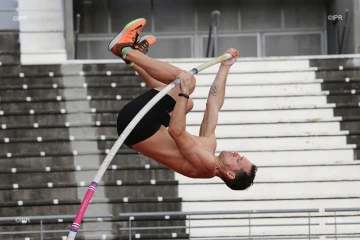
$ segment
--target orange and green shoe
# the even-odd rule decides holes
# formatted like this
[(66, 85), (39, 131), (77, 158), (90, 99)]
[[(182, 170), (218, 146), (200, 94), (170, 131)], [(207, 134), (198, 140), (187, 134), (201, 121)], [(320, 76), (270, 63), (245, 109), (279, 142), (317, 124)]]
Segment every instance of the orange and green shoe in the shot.
[(156, 37), (152, 35), (144, 35), (146, 36), (142, 36), (134, 45), (133, 48), (136, 50), (138, 50), (144, 54), (146, 54), (148, 51), (149, 47), (155, 43), (156, 41)]
[(127, 24), (124, 28), (110, 43), (108, 47), (108, 50), (112, 52), (114, 54), (121, 57), (122, 55), (122, 49), (126, 47), (133, 47), (136, 42), (139, 35), (146, 23), (146, 19), (142, 18), (140, 18), (134, 20)]
[(126, 56), (129, 51), (133, 50), (137, 50), (145, 54), (147, 53), (150, 46), (156, 42), (156, 37), (152, 35), (144, 35), (146, 36), (142, 36), (133, 46), (134, 47), (126, 47), (122, 49), (122, 54), (121, 58), (130, 66), (133, 66), (134, 64), (134, 63), (127, 60), (126, 61)]

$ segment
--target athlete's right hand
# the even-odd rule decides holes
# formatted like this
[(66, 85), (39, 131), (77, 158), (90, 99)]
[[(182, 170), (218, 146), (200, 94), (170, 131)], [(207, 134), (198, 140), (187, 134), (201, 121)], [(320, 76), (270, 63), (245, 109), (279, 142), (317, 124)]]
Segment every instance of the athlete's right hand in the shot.
[(239, 54), (238, 50), (237, 50), (233, 48), (230, 48), (224, 52), (224, 54), (226, 53), (230, 53), (232, 56), (232, 58), (228, 60), (222, 62), (221, 65), (222, 66), (227, 66), (229, 67), (233, 65), (237, 60), (239, 56)]
[(181, 71), (178, 77), (179, 78), (181, 82), (180, 84), (180, 88), (181, 92), (186, 94), (189, 95), (193, 90), (195, 86), (195, 84), (193, 80), (193, 76), (186, 71)]

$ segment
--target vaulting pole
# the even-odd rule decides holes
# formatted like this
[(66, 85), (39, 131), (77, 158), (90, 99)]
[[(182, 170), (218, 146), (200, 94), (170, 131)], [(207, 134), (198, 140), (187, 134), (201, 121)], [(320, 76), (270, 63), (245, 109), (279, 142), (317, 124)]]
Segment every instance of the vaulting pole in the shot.
[[(103, 176), (109, 165), (125, 140), (138, 123), (156, 103), (170, 91), (178, 85), (180, 84), (180, 80), (178, 78), (169, 84), (148, 102), (126, 127), (113, 146), (100, 167), (94, 179), (88, 189), (84, 197), (71, 228), (68, 235), (67, 240), (74, 240), (88, 206), (94, 194), (99, 182)], [(233, 56), (229, 53), (227, 53), (203, 64), (189, 71), (190, 75), (194, 75), (203, 70), (223, 61), (230, 59)]]

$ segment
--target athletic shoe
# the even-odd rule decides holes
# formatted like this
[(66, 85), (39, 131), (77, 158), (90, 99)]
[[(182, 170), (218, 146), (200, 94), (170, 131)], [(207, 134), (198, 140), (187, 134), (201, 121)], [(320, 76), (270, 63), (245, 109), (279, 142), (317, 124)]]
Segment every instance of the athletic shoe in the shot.
[(150, 46), (156, 42), (156, 37), (152, 35), (144, 35), (146, 36), (142, 36), (130, 49), (130, 47), (126, 47), (122, 49), (122, 55), (121, 57), (129, 66), (133, 66), (134, 64), (134, 63), (127, 60), (126, 61), (126, 56), (129, 51), (133, 50), (137, 50), (145, 54), (147, 53)]
[(134, 45), (133, 48), (137, 50), (138, 50), (144, 54), (146, 54), (148, 51), (149, 46), (153, 45), (156, 41), (156, 37), (152, 35), (144, 35), (146, 36), (142, 36)]
[(127, 24), (124, 28), (110, 43), (107, 49), (117, 56), (121, 56), (122, 54), (122, 49), (125, 47), (131, 47), (135, 44), (140, 33), (142, 29), (146, 23), (146, 19), (142, 18), (140, 18), (134, 20)]

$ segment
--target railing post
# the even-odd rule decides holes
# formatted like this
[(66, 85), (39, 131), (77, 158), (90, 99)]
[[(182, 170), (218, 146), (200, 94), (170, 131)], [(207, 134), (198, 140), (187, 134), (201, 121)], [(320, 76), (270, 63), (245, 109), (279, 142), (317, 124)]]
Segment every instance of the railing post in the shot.
[(132, 217), (129, 217), (129, 240), (133, 239), (132, 238), (132, 234), (131, 225), (131, 221)]
[(189, 223), (189, 239), (191, 240), (191, 215), (188, 215)]
[(334, 221), (335, 231), (335, 239), (337, 240), (337, 222), (336, 211), (334, 211), (334, 219), (335, 223)]
[(214, 56), (218, 56), (218, 27), (216, 26), (214, 26)]
[(40, 223), (40, 239), (43, 240), (43, 222), (41, 218)]
[(311, 240), (311, 223), (310, 212), (308, 212), (308, 230), (309, 240)]
[(210, 48), (211, 43), (212, 33), (212, 25), (210, 24), (208, 39), (207, 46), (206, 57), (208, 58), (210, 55), (210, 50), (211, 46)]
[(253, 238), (251, 236), (251, 212), (249, 212), (249, 239)]
[(79, 44), (79, 40), (80, 26), (80, 22), (81, 16), (82, 15), (78, 14), (76, 16), (76, 23), (75, 40), (75, 59), (78, 59), (78, 54)]
[(344, 43), (348, 27), (348, 19), (349, 11), (347, 8), (345, 11), (345, 18), (344, 25), (342, 31), (341, 39), (340, 44), (340, 54), (344, 53), (343, 52), (344, 47)]

